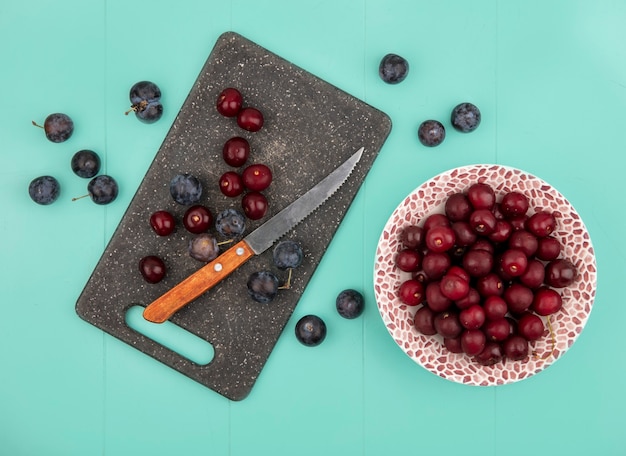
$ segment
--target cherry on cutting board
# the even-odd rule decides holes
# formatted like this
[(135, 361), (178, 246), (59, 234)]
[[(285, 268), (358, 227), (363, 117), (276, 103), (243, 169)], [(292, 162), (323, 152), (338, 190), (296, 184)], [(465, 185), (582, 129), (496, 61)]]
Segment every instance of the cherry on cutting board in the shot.
[(160, 282), (164, 277), (166, 273), (166, 267), (162, 259), (155, 255), (149, 255), (142, 258), (139, 262), (139, 270), (144, 279), (149, 283), (154, 284)]
[(227, 171), (220, 177), (219, 182), (219, 187), (221, 192), (226, 196), (231, 197), (235, 197), (240, 195), (244, 190), (244, 183), (242, 177), (237, 173), (233, 171)]
[(196, 204), (190, 207), (186, 210), (183, 219), (183, 224), (190, 233), (198, 234), (207, 231), (213, 222), (213, 216), (211, 212), (206, 206)]
[(246, 216), (252, 220), (257, 220), (263, 218), (267, 212), (268, 206), (268, 202), (265, 196), (261, 193), (257, 191), (249, 191), (242, 199), (242, 207)]
[(237, 124), (245, 130), (252, 132), (257, 132), (263, 127), (264, 123), (264, 118), (262, 113), (258, 109), (251, 107), (246, 107), (241, 110), (237, 115)]
[(273, 178), (270, 168), (264, 164), (257, 163), (247, 166), (242, 173), (242, 180), (245, 187), (250, 190), (258, 191), (262, 191), (269, 187)]
[(169, 212), (164, 210), (160, 210), (151, 214), (149, 221), (152, 228), (157, 235), (162, 236), (168, 236), (174, 231), (175, 227), (175, 219), (173, 215)]
[(223, 147), (222, 154), (224, 161), (229, 165), (233, 167), (239, 167), (245, 164), (250, 153), (250, 143), (244, 138), (237, 136), (226, 141)]
[(235, 117), (240, 112), (243, 102), (242, 94), (235, 88), (229, 87), (220, 92), (217, 99), (216, 106), (217, 111), (222, 115), (226, 117)]

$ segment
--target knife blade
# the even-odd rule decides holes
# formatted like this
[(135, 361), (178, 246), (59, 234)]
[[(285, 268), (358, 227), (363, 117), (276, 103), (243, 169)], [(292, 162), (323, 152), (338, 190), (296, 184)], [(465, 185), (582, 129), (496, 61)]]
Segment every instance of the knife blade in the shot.
[(251, 233), (213, 260), (172, 288), (151, 303), (144, 309), (143, 316), (146, 320), (156, 323), (162, 323), (166, 321), (179, 310), (220, 282), (252, 257), (260, 254), (267, 250), (280, 238), (292, 229), (320, 206), (343, 185), (361, 158), (364, 148), (362, 147), (348, 159), (317, 184)]

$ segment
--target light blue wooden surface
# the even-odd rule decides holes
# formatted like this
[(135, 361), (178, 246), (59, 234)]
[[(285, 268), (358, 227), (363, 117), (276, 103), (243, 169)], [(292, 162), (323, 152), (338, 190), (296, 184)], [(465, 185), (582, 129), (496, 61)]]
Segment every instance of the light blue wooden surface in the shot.
[[(0, 432), (0, 455), (268, 455), (420, 455), (626, 455), (622, 432), (626, 415), (623, 289), (626, 216), (622, 209), (626, 108), (626, 3), (617, 1), (556, 1), (550, 2), (367, 0), (296, 2), (283, 0), (203, 2), (197, 1), (35, 0), (0, 4), (0, 139)], [(239, 33), (391, 115), (393, 130), (248, 399), (234, 404), (80, 320), (73, 311), (75, 301), (145, 173), (218, 36), (229, 29)], [(467, 387), (440, 379), (409, 360), (388, 335), (376, 308), (372, 286), (373, 259), (378, 237), (388, 217), (403, 197), (428, 178), (455, 166), (492, 162), (521, 168), (548, 181), (569, 199), (585, 221), (595, 247), (599, 272), (596, 302), (587, 326), (571, 350), (545, 372), (517, 384), (492, 388)], [(106, 208), (70, 198), (84, 193), (85, 183), (68, 168), (72, 153), (90, 147), (102, 155), (105, 171), (120, 181), (120, 198)], [(450, 131), (442, 146), (430, 150), (417, 143), (416, 128), (427, 117), (447, 121), (451, 108), (460, 101), (472, 101), (482, 109), (483, 123), (470, 136)], [(166, 112), (158, 123), (146, 126), (126, 116), (128, 88), (141, 78), (157, 81), (163, 90)], [(56, 111), (69, 113), (76, 122), (75, 135), (65, 144), (52, 144), (29, 123)], [(310, 312), (324, 317), (330, 330), (326, 341), (316, 349), (304, 348), (293, 336), (294, 321)], [(62, 198), (50, 207), (35, 206), (27, 195), (28, 181), (41, 174), (53, 174), (63, 182)], [(368, 304), (363, 317), (348, 322), (334, 312), (334, 296), (347, 286), (363, 290)], [(380, 58), (388, 52), (400, 53), (410, 61), (410, 76), (398, 86), (385, 85), (376, 74)]]

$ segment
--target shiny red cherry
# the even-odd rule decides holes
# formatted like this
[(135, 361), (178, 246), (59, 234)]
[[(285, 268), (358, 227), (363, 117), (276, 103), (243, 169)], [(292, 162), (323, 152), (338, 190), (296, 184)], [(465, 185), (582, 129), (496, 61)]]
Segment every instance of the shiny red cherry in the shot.
[(243, 98), (241, 94), (237, 89), (233, 88), (225, 88), (219, 95), (217, 99), (216, 106), (218, 112), (222, 115), (226, 117), (233, 117), (237, 115), (240, 111), (243, 103)]
[(160, 210), (153, 213), (150, 217), (150, 225), (157, 235), (162, 236), (166, 236), (170, 234), (174, 231), (175, 227), (175, 220), (172, 214), (164, 210)]
[(164, 263), (162, 259), (154, 255), (150, 255), (142, 258), (139, 263), (139, 270), (142, 275), (147, 282), (153, 284), (160, 282), (164, 277), (166, 272), (166, 268)]
[(241, 194), (244, 190), (244, 184), (242, 179), (240, 175), (233, 171), (227, 171), (220, 177), (219, 182), (219, 187), (221, 192), (226, 196), (231, 197), (235, 197)]
[(242, 199), (242, 207), (246, 216), (252, 220), (256, 220), (260, 219), (266, 215), (268, 207), (268, 202), (266, 198), (262, 193), (255, 191), (251, 191), (246, 194)]
[(250, 190), (258, 191), (262, 191), (269, 187), (272, 181), (273, 176), (269, 167), (263, 164), (252, 164), (245, 168), (242, 174), (243, 185)]
[(247, 107), (242, 109), (238, 112), (237, 117), (237, 124), (242, 128), (247, 131), (254, 132), (259, 131), (262, 127), (264, 123), (264, 118), (262, 113), (258, 109), (251, 107)]
[(235, 167), (239, 167), (246, 163), (250, 153), (250, 144), (245, 138), (239, 137), (233, 137), (226, 141), (223, 147), (222, 154), (224, 161), (229, 165)]
[(209, 209), (201, 205), (195, 205), (188, 208), (183, 217), (183, 224), (188, 231), (192, 233), (197, 234), (205, 232), (209, 229), (213, 222), (213, 217)]

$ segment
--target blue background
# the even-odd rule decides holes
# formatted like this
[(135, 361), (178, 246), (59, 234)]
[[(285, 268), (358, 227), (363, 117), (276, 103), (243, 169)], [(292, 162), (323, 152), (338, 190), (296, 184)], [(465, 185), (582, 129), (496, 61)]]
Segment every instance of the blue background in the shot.
[[(238, 455), (251, 454), (348, 455), (415, 454), (464, 455), (625, 455), (622, 433), (626, 406), (623, 331), (624, 230), (623, 191), (626, 89), (626, 3), (622, 1), (524, 1), (321, 0), (312, 2), (231, 0), (218, 2), (146, 0), (33, 0), (0, 4), (0, 140), (0, 455)], [(228, 29), (239, 33), (389, 114), (394, 124), (391, 133), (249, 397), (233, 403), (78, 319), (73, 306), (219, 35)], [(585, 330), (571, 349), (547, 371), (510, 386), (480, 388), (460, 385), (438, 378), (410, 360), (387, 334), (374, 302), (372, 271), (376, 243), (387, 218), (403, 197), (424, 181), (448, 168), (475, 163), (495, 163), (517, 167), (548, 181), (571, 201), (589, 229), (598, 262), (598, 288), (594, 308)], [(118, 200), (106, 207), (69, 199), (85, 193), (85, 182), (73, 175), (68, 164), (73, 152), (90, 147), (103, 157), (103, 170), (121, 183)], [(467, 136), (450, 130), (443, 145), (429, 150), (417, 142), (417, 125), (430, 117), (447, 122), (452, 107), (462, 101), (474, 102), (484, 114), (480, 128)], [(164, 118), (150, 126), (125, 116), (130, 85), (141, 79), (155, 80), (163, 90)], [(309, 312), (325, 318), (329, 332), (325, 343), (313, 349), (300, 345), (292, 334), (295, 321)], [(67, 143), (51, 144), (30, 120), (41, 122), (51, 112), (67, 112), (75, 120), (75, 133)], [(63, 196), (50, 207), (34, 205), (26, 190), (32, 177), (53, 174), (63, 183)], [(397, 86), (386, 85), (377, 75), (379, 60), (390, 51), (406, 57), (412, 65), (407, 79)], [(334, 310), (334, 296), (348, 286), (362, 290), (368, 305), (363, 317), (344, 320)]]

